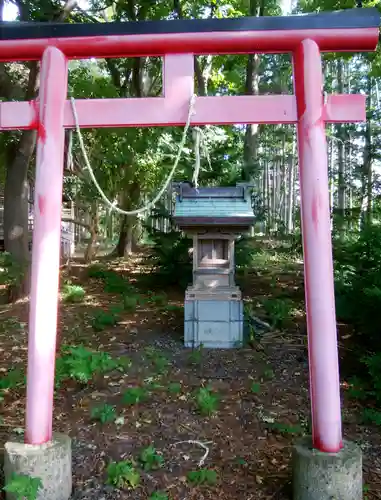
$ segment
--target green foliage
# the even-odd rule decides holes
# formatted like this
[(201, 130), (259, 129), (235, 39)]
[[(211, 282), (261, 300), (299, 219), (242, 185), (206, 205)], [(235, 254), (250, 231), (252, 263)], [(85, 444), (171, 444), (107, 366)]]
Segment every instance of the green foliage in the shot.
[(74, 303), (82, 302), (84, 299), (85, 295), (85, 291), (82, 286), (77, 285), (73, 285), (68, 283), (64, 285), (62, 293), (62, 297), (65, 302)]
[(133, 312), (135, 311), (138, 304), (138, 297), (136, 296), (132, 296), (124, 295), (123, 298), (123, 306), (125, 311), (129, 312)]
[(180, 393), (182, 389), (181, 384), (176, 382), (173, 382), (168, 385), (168, 392), (171, 394), (178, 394)]
[(159, 373), (163, 374), (167, 372), (169, 368), (170, 364), (169, 360), (159, 351), (153, 347), (149, 347), (145, 349), (145, 352), (146, 356), (152, 365), (155, 370)]
[(91, 410), (91, 417), (92, 419), (100, 421), (103, 425), (105, 423), (114, 422), (116, 419), (117, 415), (115, 406), (110, 405), (106, 403), (101, 406), (95, 407)]
[(114, 311), (110, 310), (106, 311), (102, 310), (98, 310), (94, 315), (92, 322), (92, 326), (95, 331), (102, 331), (108, 328), (115, 326), (119, 321), (119, 315)]
[(0, 285), (11, 286), (19, 286), (22, 282), (24, 278), (26, 267), (26, 265), (19, 262), (8, 252), (0, 252)]
[(118, 462), (111, 462), (107, 468), (107, 484), (114, 486), (118, 488), (128, 488), (135, 489), (140, 483), (140, 473), (135, 467), (132, 461), (123, 460)]
[(3, 489), (8, 493), (13, 494), (17, 500), (36, 500), (39, 491), (43, 486), (42, 481), (40, 478), (23, 475), (19, 475), (14, 473), (11, 478), (11, 480), (7, 483)]
[(378, 426), (381, 426), (381, 412), (377, 410), (369, 408), (365, 408), (363, 411), (363, 422), (366, 424), (374, 424)]
[(188, 360), (190, 364), (195, 365), (200, 365), (202, 361), (204, 352), (204, 348), (202, 343), (199, 346), (193, 349), (189, 355)]
[(162, 456), (158, 454), (154, 446), (150, 445), (142, 450), (139, 456), (139, 461), (144, 471), (149, 472), (147, 471), (155, 470), (161, 467), (164, 461)]
[(250, 390), (253, 394), (257, 394), (259, 393), (261, 388), (259, 383), (254, 381), (253, 381), (251, 385)]
[(191, 250), (192, 244), (191, 240), (184, 236), (181, 232), (173, 231), (165, 233), (152, 229), (150, 235), (152, 243), (147, 262), (153, 266), (157, 276), (162, 284), (167, 286), (172, 285), (179, 285), (185, 288), (192, 281), (192, 271)]
[(93, 351), (81, 345), (77, 346), (70, 346), (62, 348), (62, 355), (57, 358), (56, 363), (56, 384), (57, 388), (66, 379), (73, 379), (80, 383), (85, 384), (98, 375), (104, 374), (120, 367), (124, 368), (124, 360), (114, 360), (109, 354), (102, 351)]
[(150, 497), (149, 496), (149, 500), (169, 500), (169, 495), (162, 491), (157, 491), (153, 493), (152, 493)]
[(195, 400), (198, 410), (201, 414), (205, 416), (209, 416), (216, 412), (218, 408), (219, 398), (217, 394), (213, 392), (210, 388), (205, 387), (201, 387), (195, 394)]
[(6, 390), (13, 389), (24, 386), (26, 382), (26, 378), (25, 374), (23, 370), (17, 368), (13, 368), (8, 371), (5, 375), (0, 375), (0, 390)]
[(381, 226), (367, 226), (360, 234), (350, 234), (347, 238), (334, 240), (335, 274), (335, 282), (337, 315), (340, 319), (352, 323), (356, 328), (356, 336), (358, 343), (362, 348), (381, 351), (381, 339), (377, 322), (373, 319), (378, 317), (381, 306)]
[(266, 312), (270, 319), (271, 323), (273, 327), (280, 328), (284, 327), (286, 323), (290, 318), (294, 308), (293, 300), (286, 298), (269, 298), (263, 301), (263, 305)]
[(187, 476), (187, 480), (194, 486), (203, 485), (215, 485), (217, 482), (217, 475), (216, 471), (210, 469), (204, 468), (200, 468), (199, 470), (193, 471), (188, 472)]
[(129, 405), (133, 405), (138, 404), (147, 400), (149, 395), (149, 393), (147, 389), (143, 387), (130, 387), (124, 392), (123, 397), (123, 403)]

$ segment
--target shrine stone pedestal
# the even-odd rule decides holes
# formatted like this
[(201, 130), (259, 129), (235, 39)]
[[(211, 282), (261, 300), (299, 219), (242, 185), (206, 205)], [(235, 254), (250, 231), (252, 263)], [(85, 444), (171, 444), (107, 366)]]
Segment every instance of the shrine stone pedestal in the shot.
[(243, 303), (241, 299), (241, 294), (239, 288), (231, 289), (219, 289), (214, 292), (207, 290), (194, 290), (191, 286), (187, 289), (184, 306), (184, 341), (186, 347), (198, 347), (202, 344), (206, 348), (231, 348), (241, 346), (243, 341)]

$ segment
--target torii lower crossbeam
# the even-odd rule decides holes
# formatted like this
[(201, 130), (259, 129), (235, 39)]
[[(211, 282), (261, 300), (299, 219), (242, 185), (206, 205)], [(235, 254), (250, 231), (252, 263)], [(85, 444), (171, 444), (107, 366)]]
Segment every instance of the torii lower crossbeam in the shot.
[(0, 36), (0, 60), (42, 59), (40, 101), (0, 103), (0, 130), (33, 129), (38, 131), (36, 184), (35, 189), (35, 221), (33, 241), (32, 278), (29, 337), (26, 427), (26, 443), (43, 444), (52, 438), (52, 410), (58, 294), (60, 213), (63, 172), (64, 128), (74, 128), (74, 120), (70, 103), (66, 100), (67, 86), (67, 60), (71, 58), (164, 55), (164, 95), (158, 98), (77, 100), (76, 105), (80, 127), (113, 127), (185, 125), (190, 99), (194, 92), (193, 55), (202, 53), (293, 52), (295, 95), (216, 97), (197, 97), (192, 124), (284, 123), (297, 125), (301, 190), (304, 261), (314, 447), (325, 452), (338, 452), (342, 444), (338, 361), (332, 264), (325, 123), (355, 122), (365, 120), (365, 96), (334, 95), (325, 97), (322, 90), (321, 50), (340, 51), (375, 50), (378, 40), (379, 13), (374, 9), (361, 9), (356, 11), (309, 16), (232, 20), (215, 20), (211, 23), (150, 23), (82, 25), (2, 25)]

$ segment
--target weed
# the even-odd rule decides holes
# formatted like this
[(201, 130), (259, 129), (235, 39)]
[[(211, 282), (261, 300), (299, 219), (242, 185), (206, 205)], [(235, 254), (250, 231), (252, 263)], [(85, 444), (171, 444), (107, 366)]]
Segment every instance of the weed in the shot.
[(165, 492), (159, 491), (152, 493), (148, 500), (169, 500), (169, 496)]
[(87, 273), (90, 278), (101, 279), (102, 279), (106, 276), (109, 271), (103, 265), (95, 263), (88, 267), (87, 272)]
[(272, 326), (276, 328), (283, 328), (288, 319), (289, 320), (292, 314), (294, 307), (293, 303), (291, 299), (283, 298), (270, 298), (263, 301), (263, 305), (266, 312), (270, 319)]
[(150, 445), (142, 450), (139, 457), (139, 461), (144, 471), (149, 472), (147, 471), (155, 470), (161, 467), (163, 463), (163, 457), (157, 453), (153, 445)]
[(92, 323), (93, 329), (96, 331), (102, 331), (109, 327), (113, 327), (117, 324), (119, 320), (118, 316), (116, 312), (110, 310), (108, 311), (101, 310), (96, 312), (93, 318)]
[(91, 410), (91, 418), (95, 420), (99, 420), (102, 424), (111, 422), (115, 421), (117, 416), (116, 414), (116, 410), (115, 406), (110, 405), (106, 403), (101, 406), (95, 407)]
[(68, 283), (64, 285), (62, 293), (62, 297), (64, 302), (73, 303), (83, 302), (85, 295), (85, 291), (82, 286), (77, 285), (73, 285), (69, 283)]
[(163, 310), (168, 312), (179, 313), (183, 311), (183, 306), (181, 306), (173, 304), (167, 304), (162, 307)]
[(36, 500), (38, 493), (40, 489), (43, 485), (41, 479), (37, 477), (33, 477), (25, 475), (12, 474), (11, 480), (9, 481), (3, 489), (8, 493), (12, 493), (17, 500)]
[(277, 422), (272, 422), (274, 423), (267, 423), (268, 427), (269, 427), (280, 434), (284, 434), (288, 435), (290, 434), (294, 434), (298, 435), (303, 434), (303, 430), (301, 426), (297, 425), (294, 426)]
[(218, 395), (214, 393), (210, 389), (206, 387), (202, 387), (196, 392), (195, 397), (196, 404), (199, 412), (203, 415), (210, 415), (216, 412), (217, 410), (219, 400)]
[(23, 387), (26, 383), (26, 377), (24, 372), (20, 369), (15, 368), (8, 371), (5, 375), (0, 377), (0, 390), (4, 390), (15, 389), (18, 387)]
[(176, 382), (173, 382), (168, 385), (168, 392), (172, 394), (178, 394), (180, 393), (182, 389), (181, 384)]
[(193, 349), (192, 350), (190, 354), (188, 359), (190, 364), (195, 365), (200, 365), (202, 361), (203, 357), (203, 353), (204, 349), (203, 344), (200, 344), (199, 346)]
[(364, 386), (362, 381), (357, 377), (353, 377), (349, 382), (349, 387), (347, 391), (348, 396), (352, 398), (364, 401), (368, 398), (368, 392)]
[(363, 411), (363, 422), (367, 424), (374, 424), (378, 426), (381, 426), (381, 412), (371, 408), (365, 408)]
[(146, 388), (140, 387), (129, 387), (125, 392), (123, 396), (123, 403), (129, 405), (133, 405), (138, 404), (148, 399), (149, 394)]
[(135, 295), (130, 296), (128, 295), (124, 295), (123, 298), (123, 306), (125, 311), (129, 312), (133, 312), (136, 310), (138, 303), (138, 296), (133, 296)]
[(256, 382), (253, 381), (251, 385), (250, 390), (252, 393), (257, 394), (260, 392), (260, 384)]
[(275, 376), (274, 371), (270, 368), (268, 369), (266, 369), (263, 374), (263, 378), (267, 380), (272, 380)]
[(62, 355), (56, 359), (56, 387), (59, 387), (62, 381), (70, 378), (84, 384), (88, 383), (94, 376), (106, 373), (118, 368), (124, 368), (123, 359), (115, 360), (109, 354), (102, 351), (96, 352), (86, 348), (82, 345), (77, 346), (67, 346), (62, 349)]
[(125, 460), (123, 461), (115, 462), (111, 462), (107, 468), (107, 484), (114, 486), (118, 488), (123, 488), (128, 487), (134, 489), (139, 485), (140, 481), (140, 474), (136, 469), (133, 462)]
[(204, 468), (194, 471), (188, 472), (187, 476), (187, 480), (193, 485), (200, 485), (204, 484), (211, 485), (215, 485), (217, 482), (217, 475), (216, 471), (210, 469)]
[(167, 303), (168, 299), (166, 294), (164, 293), (163, 293), (159, 295), (151, 295), (149, 299), (149, 301), (153, 303), (158, 306), (165, 306)]
[(164, 373), (167, 372), (170, 364), (169, 360), (159, 351), (153, 347), (149, 347), (144, 350), (146, 351), (145, 352), (147, 357), (150, 361), (156, 371), (160, 373)]

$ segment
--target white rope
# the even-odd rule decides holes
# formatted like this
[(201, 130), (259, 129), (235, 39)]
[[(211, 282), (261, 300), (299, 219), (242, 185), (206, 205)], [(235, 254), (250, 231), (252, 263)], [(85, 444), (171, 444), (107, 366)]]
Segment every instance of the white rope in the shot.
[(197, 445), (201, 447), (205, 450), (205, 452), (201, 459), (200, 459), (198, 463), (198, 467), (202, 467), (204, 464), (209, 454), (209, 448), (206, 444), (212, 444), (212, 442), (211, 441), (203, 443), (197, 440), (186, 440), (184, 441), (179, 441), (173, 444), (174, 447), (178, 445), (179, 444), (187, 443), (188, 444), (193, 444)]
[(199, 186), (198, 181), (199, 175), (201, 168), (201, 157), (200, 150), (202, 145), (205, 156), (208, 162), (209, 167), (211, 170), (211, 162), (207, 146), (206, 139), (205, 135), (202, 129), (198, 127), (194, 127), (194, 131), (193, 138), (195, 142), (195, 167), (193, 175), (192, 182), (195, 188), (198, 189)]
[(200, 154), (200, 148), (201, 130), (199, 127), (195, 127), (193, 131), (193, 138), (195, 142), (194, 149), (195, 147), (195, 165), (194, 172), (192, 180), (193, 183), (195, 188), (198, 189), (198, 180), (200, 168), (201, 161)]
[(75, 104), (75, 100), (72, 96), (71, 102), (75, 125), (76, 130), (78, 137), (82, 154), (87, 168), (90, 174), (90, 176), (100, 195), (107, 206), (112, 210), (123, 215), (137, 215), (148, 211), (157, 203), (170, 184), (179, 162), (184, 148), (192, 116), (195, 114), (194, 108), (196, 97), (196, 95), (192, 95), (190, 100), (188, 116), (184, 129), (178, 152), (173, 166), (162, 188), (154, 199), (147, 203), (144, 207), (129, 211), (125, 211), (117, 206), (109, 200), (99, 185), (97, 181), (89, 161), (84, 144), (79, 124), (78, 116)]

